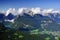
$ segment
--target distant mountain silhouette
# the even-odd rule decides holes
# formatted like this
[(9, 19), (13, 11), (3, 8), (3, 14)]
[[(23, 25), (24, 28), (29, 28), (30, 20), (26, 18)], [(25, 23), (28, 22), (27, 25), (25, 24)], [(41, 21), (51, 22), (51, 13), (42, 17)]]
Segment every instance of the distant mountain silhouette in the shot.
[(0, 13), (0, 21), (4, 21), (5, 17), (6, 16), (2, 13)]

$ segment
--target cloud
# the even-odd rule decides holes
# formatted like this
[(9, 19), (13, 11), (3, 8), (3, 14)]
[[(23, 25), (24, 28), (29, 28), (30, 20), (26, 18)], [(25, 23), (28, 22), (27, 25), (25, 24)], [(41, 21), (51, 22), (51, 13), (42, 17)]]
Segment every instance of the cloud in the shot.
[(29, 8), (19, 8), (17, 12), (19, 14), (22, 16), (24, 12), (25, 13), (28, 14), (32, 16), (33, 14), (31, 13), (33, 13), (31, 9)]
[[(26, 13), (32, 16), (36, 14), (40, 14), (40, 12), (41, 12), (39, 7), (35, 7), (37, 8), (21, 8), (24, 10), (21, 12)], [(20, 8), (20, 10), (21, 10), (21, 9)]]
[(50, 12), (51, 14), (54, 9), (45, 9), (42, 11), (42, 15), (47, 16)]
[(55, 9), (45, 9), (44, 8), (43, 13), (50, 13)]
[(60, 13), (60, 11), (59, 10), (55, 10), (52, 8), (46, 9), (42, 9), (39, 7), (35, 7), (37, 8), (18, 8), (17, 10), (14, 8), (10, 8), (6, 11), (0, 11), (0, 13), (4, 13), (6, 16), (10, 13), (12, 13), (14, 15), (21, 15), (22, 17), (23, 13), (26, 13), (32, 16), (36, 14), (42, 14), (43, 16), (47, 16), (49, 13), (54, 14)]
[(37, 8), (19, 8), (18, 10), (18, 14), (23, 15), (23, 13), (26, 13), (32, 16), (35, 14), (39, 14), (41, 12), (39, 7), (35, 7)]
[(59, 10), (56, 10), (52, 11), (52, 13), (60, 13), (60, 11)]
[(60, 12), (59, 10), (51, 9), (52, 8), (48, 9), (43, 9), (42, 14), (42, 15), (47, 16), (50, 14), (54, 14), (55, 16), (58, 12), (59, 14)]
[(36, 8), (31, 8), (31, 11), (34, 13), (32, 14), (37, 14), (41, 13), (41, 9), (38, 7)]
[(13, 15), (17, 14), (15, 8), (9, 8), (6, 12), (6, 16), (10, 13), (14, 14)]
[(20, 13), (22, 13), (24, 8), (19, 8), (17, 12)]
[(24, 10), (28, 9), (26, 8), (19, 8), (17, 12), (19, 16), (19, 13), (22, 17)]

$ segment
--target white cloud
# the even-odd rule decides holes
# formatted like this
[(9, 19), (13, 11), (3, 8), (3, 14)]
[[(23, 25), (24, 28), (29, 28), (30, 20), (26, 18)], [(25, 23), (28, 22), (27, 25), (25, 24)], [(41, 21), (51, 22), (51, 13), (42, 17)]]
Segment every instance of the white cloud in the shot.
[(24, 10), (28, 9), (26, 8), (19, 8), (17, 12), (19, 16), (19, 13), (22, 17)]
[(33, 11), (30, 9), (26, 9), (25, 12), (26, 13), (30, 15), (31, 16), (33, 16)]
[(23, 13), (26, 13), (32, 16), (32, 12), (31, 9), (27, 8), (19, 8), (17, 12), (18, 12), (18, 15), (19, 13), (22, 17)]
[(9, 8), (6, 12), (6, 16), (10, 13), (12, 13), (14, 16), (16, 13), (16, 12), (15, 8)]
[(19, 8), (17, 12), (20, 13), (24, 12), (23, 11), (23, 8)]
[(37, 14), (41, 13), (41, 9), (38, 7), (36, 8), (31, 8), (31, 11), (34, 13), (32, 14)]
[(42, 11), (42, 15), (47, 16), (50, 12), (51, 14), (54, 9), (45, 9)]
[(14, 8), (10, 8), (6, 11), (0, 11), (0, 13), (4, 13), (6, 16), (10, 13), (12, 13), (14, 15), (23, 15), (24, 12), (32, 16), (32, 15), (37, 14), (42, 14), (43, 16), (47, 16), (49, 13), (54, 14), (60, 13), (60, 11), (59, 10), (55, 10), (51, 8), (49, 9), (42, 9), (39, 7), (35, 7), (37, 8), (18, 8), (17, 10)]
[(52, 11), (52, 13), (59, 13), (60, 11), (59, 10), (56, 10)]

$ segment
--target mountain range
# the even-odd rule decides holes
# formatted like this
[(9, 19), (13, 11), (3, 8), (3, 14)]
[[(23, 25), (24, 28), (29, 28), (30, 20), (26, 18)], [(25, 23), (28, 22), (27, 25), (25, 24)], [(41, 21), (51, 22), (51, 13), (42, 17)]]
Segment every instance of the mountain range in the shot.
[[(38, 29), (40, 31), (46, 30), (49, 31), (60, 31), (60, 23), (59, 25), (60, 21), (59, 22), (60, 18), (60, 14), (59, 13), (55, 13), (51, 14), (53, 13), (48, 13), (48, 15), (44, 15), (46, 16), (42, 15), (42, 13), (33, 14), (33, 12), (29, 10), (27, 13), (25, 10), (20, 14), (18, 15), (13, 15), (13, 13), (9, 13), (7, 16), (3, 13), (0, 13), (0, 22), (4, 22), (2, 23), (7, 27), (15, 28), (16, 29), (24, 32), (25, 31), (29, 31), (27, 32)], [(25, 11), (25, 12), (24, 13), (24, 11)], [(21, 14), (22, 14), (22, 15), (21, 16)], [(14, 19), (14, 20), (13, 21), (13, 19)]]

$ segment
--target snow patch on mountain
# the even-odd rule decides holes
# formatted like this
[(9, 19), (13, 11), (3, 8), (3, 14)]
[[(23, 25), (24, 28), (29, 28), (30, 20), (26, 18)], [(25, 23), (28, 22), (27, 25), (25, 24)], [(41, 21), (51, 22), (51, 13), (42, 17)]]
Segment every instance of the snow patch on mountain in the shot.
[(10, 20), (4, 20), (7, 21), (14, 23), (14, 19)]

